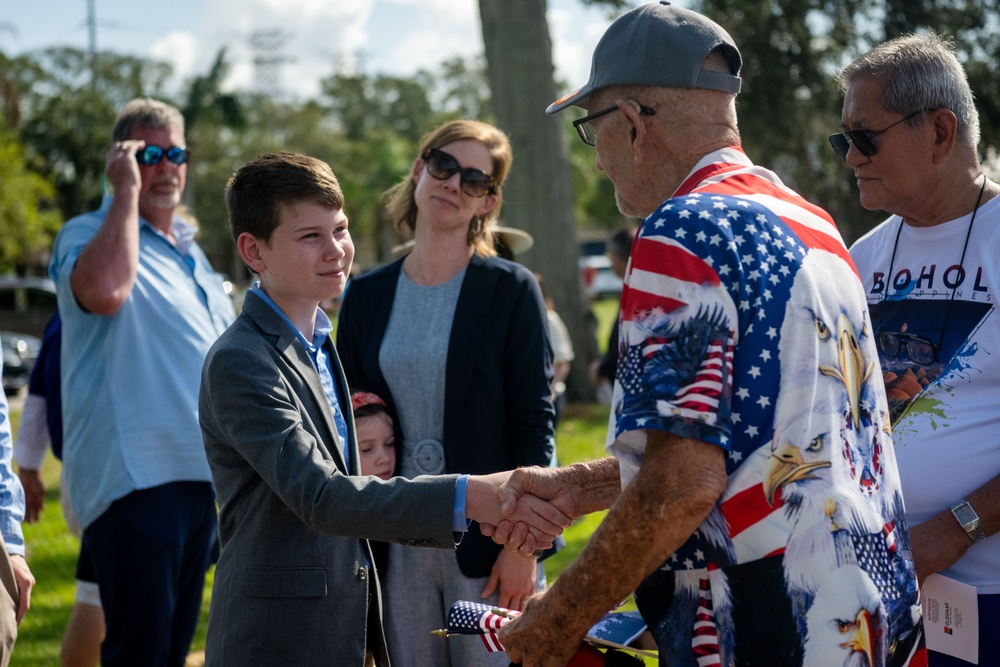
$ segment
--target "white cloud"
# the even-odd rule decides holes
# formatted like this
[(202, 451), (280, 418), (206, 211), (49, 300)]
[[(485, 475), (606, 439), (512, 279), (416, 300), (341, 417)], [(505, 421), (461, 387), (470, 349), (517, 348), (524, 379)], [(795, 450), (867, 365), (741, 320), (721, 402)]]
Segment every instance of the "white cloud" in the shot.
[(172, 63), (173, 68), (173, 77), (172, 84), (178, 87), (196, 72), (196, 60), (197, 36), (191, 32), (173, 31), (155, 40), (150, 48), (149, 57), (153, 60)]
[(371, 41), (361, 49), (361, 65), (367, 72), (409, 75), (421, 69), (434, 70), (443, 61), (456, 56), (470, 57), (483, 52), (482, 37), (477, 3), (473, 0), (377, 0), (368, 22)]
[[(205, 74), (222, 46), (226, 47), (231, 72), (226, 87), (253, 89), (256, 85), (255, 58), (268, 57), (280, 60), (281, 90), (300, 98), (316, 95), (320, 80), (338, 69), (410, 76), (419, 69), (435, 70), (441, 62), (456, 55), (469, 58), (483, 53), (482, 34), (477, 0), (169, 0), (136, 8), (135, 0), (102, 0), (96, 3), (98, 25), (97, 48), (166, 60), (174, 64), (178, 85), (187, 76)], [(87, 46), (86, 5), (79, 0), (2, 0), (4, 18), (17, 33), (0, 32), (0, 48), (15, 52), (55, 45)], [(558, 79), (568, 87), (581, 85), (589, 75), (590, 54), (608, 23), (604, 11), (584, 6), (580, 0), (548, 0), (548, 17)], [(250, 37), (270, 30), (277, 43), (273, 51), (252, 48)]]
[(320, 80), (329, 75), (338, 67), (350, 62), (354, 52), (369, 40), (365, 25), (373, 7), (372, 2), (328, 2), (321, 0), (207, 0), (203, 16), (197, 52), (197, 67), (206, 72), (220, 47), (226, 46), (231, 72), (227, 87), (255, 89), (261, 81), (261, 72), (269, 70), (278, 76), (276, 83), (280, 91), (299, 97), (312, 97), (318, 93)]

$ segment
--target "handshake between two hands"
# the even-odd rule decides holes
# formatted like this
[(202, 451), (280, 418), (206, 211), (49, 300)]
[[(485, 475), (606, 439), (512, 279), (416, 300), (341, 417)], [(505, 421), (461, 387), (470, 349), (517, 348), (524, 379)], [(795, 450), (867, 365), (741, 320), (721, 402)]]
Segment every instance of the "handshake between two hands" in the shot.
[(567, 469), (535, 467), (469, 478), (467, 515), (480, 523), (482, 533), (508, 549), (527, 555), (537, 550), (550, 548), (554, 541), (580, 512), (564, 473)]

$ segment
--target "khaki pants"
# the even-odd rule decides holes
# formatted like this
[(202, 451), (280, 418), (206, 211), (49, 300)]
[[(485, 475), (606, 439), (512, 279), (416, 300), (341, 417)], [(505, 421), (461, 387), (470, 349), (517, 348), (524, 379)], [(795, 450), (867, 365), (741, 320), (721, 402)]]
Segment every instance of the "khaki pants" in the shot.
[(0, 667), (7, 667), (10, 661), (15, 642), (17, 638), (16, 610), (19, 602), (19, 595), (9, 555), (2, 537), (0, 535), (0, 585), (0, 627)]

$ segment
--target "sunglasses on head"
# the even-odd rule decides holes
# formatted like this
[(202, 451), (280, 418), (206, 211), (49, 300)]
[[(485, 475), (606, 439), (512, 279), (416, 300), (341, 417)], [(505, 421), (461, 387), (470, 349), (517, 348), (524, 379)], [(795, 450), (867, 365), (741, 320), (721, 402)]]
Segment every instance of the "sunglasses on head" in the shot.
[(450, 154), (435, 148), (427, 148), (421, 156), (429, 174), (436, 179), (444, 181), (450, 178), (455, 174), (459, 172), (461, 188), (468, 196), (477, 198), (496, 193), (496, 184), (494, 178), (478, 169), (463, 166)]
[(190, 148), (173, 146), (165, 148), (155, 145), (148, 145), (136, 152), (137, 162), (141, 165), (149, 166), (158, 164), (164, 156), (172, 163), (178, 165), (184, 164), (188, 161), (190, 153)]
[(867, 157), (873, 157), (877, 151), (874, 141), (875, 137), (906, 121), (918, 115), (937, 110), (934, 108), (925, 108), (913, 112), (881, 130), (854, 130), (830, 135), (828, 140), (839, 158), (846, 161), (848, 150), (852, 142), (861, 154)]

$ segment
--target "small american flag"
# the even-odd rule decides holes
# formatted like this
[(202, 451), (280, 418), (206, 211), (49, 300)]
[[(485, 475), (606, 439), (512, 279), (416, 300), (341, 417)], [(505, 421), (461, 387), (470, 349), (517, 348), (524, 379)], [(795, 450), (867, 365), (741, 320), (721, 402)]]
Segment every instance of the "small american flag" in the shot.
[(494, 632), (520, 613), (516, 611), (503, 609), (481, 603), (461, 600), (454, 603), (449, 612), (447, 622), (447, 634), (479, 635), (489, 652), (498, 652), (504, 650)]

